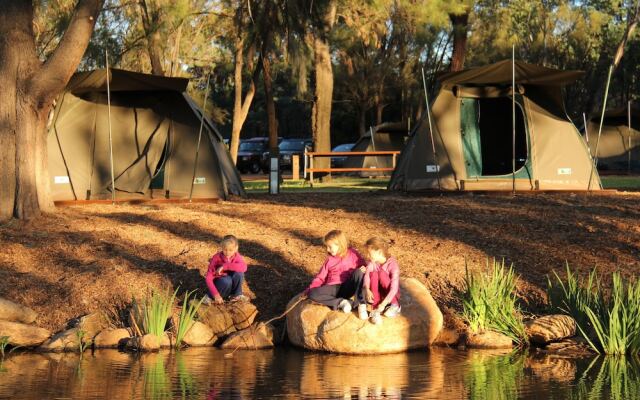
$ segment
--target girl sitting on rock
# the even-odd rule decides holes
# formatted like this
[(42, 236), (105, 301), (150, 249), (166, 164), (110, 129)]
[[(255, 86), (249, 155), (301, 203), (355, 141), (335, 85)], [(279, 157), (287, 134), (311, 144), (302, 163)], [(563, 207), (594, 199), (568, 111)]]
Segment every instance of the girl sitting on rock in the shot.
[(328, 255), (318, 273), (304, 293), (313, 301), (329, 306), (334, 310), (339, 309), (346, 313), (350, 313), (352, 309), (351, 297), (355, 295), (353, 306), (357, 307), (361, 305), (366, 307), (362, 291), (362, 285), (366, 263), (359, 253), (348, 245), (348, 241), (344, 233), (339, 230), (333, 230), (325, 235), (324, 242)]
[(231, 301), (245, 301), (249, 300), (242, 294), (242, 286), (244, 279), (244, 274), (247, 269), (247, 265), (242, 256), (238, 251), (239, 247), (238, 241), (236, 237), (232, 235), (226, 235), (220, 243), (220, 251), (212, 256), (205, 279), (209, 292), (210, 298), (205, 301), (205, 303), (211, 303), (211, 298), (218, 304), (222, 304), (227, 297)]
[[(372, 304), (372, 311), (370, 317), (370, 321), (375, 324), (380, 324), (382, 321), (381, 315), (388, 317), (395, 317), (400, 313), (401, 309), (399, 302), (399, 265), (395, 258), (390, 255), (389, 248), (389, 242), (379, 237), (372, 237), (365, 244), (370, 261), (366, 269), (362, 290), (367, 302)], [(367, 319), (366, 307), (363, 312), (358, 311), (360, 319)]]

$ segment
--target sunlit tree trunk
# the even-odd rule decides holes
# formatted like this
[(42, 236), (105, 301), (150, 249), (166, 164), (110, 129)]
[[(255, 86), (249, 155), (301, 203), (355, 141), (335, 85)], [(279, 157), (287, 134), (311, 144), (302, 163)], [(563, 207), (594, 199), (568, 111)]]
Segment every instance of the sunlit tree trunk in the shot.
[(459, 71), (463, 69), (466, 55), (467, 40), (468, 22), (469, 13), (458, 15), (450, 14), (449, 16), (453, 26), (453, 47), (450, 71)]
[(56, 96), (63, 91), (81, 59), (91, 36), (98, 13), (102, 6), (102, 0), (79, 0), (68, 27), (58, 46), (46, 62), (42, 63), (37, 57), (33, 27), (33, 6), (31, 1), (0, 0), (0, 85), (2, 92), (0, 99), (0, 219), (11, 218), (30, 219), (39, 215), (41, 211), (48, 211), (54, 209), (50, 194), (47, 161), (46, 121)]
[(141, 16), (146, 37), (147, 43), (147, 51), (149, 56), (153, 75), (165, 76), (162, 60), (162, 40), (159, 29), (160, 19), (159, 15), (160, 11), (157, 5), (151, 4), (153, 7), (151, 10), (146, 0), (140, 0)]
[(278, 125), (274, 98), (272, 84), (271, 66), (269, 54), (265, 54), (262, 58), (263, 77), (263, 81), (265, 94), (268, 125), (269, 149), (271, 156), (276, 156), (279, 154), (278, 141)]

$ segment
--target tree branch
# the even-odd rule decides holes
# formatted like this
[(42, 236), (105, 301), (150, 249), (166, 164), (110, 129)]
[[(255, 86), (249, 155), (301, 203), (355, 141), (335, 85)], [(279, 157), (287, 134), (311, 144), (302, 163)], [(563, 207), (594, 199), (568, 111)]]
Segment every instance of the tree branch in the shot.
[(52, 54), (43, 65), (34, 82), (32, 89), (37, 97), (42, 101), (47, 101), (49, 96), (54, 96), (63, 90), (79, 64), (84, 54), (92, 34), (99, 13), (103, 5), (103, 0), (79, 0), (69, 24), (60, 42)]

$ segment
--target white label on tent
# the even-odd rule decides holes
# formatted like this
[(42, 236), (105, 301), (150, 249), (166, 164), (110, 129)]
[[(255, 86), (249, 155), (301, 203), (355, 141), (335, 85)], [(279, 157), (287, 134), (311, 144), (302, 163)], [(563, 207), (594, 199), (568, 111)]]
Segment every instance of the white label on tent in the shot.
[(559, 175), (571, 175), (572, 173), (572, 169), (570, 168), (558, 168), (557, 173)]
[(194, 184), (205, 184), (206, 182), (206, 181), (205, 177), (196, 177), (194, 180)]
[(440, 168), (439, 167), (438, 165), (426, 165), (426, 172), (429, 173), (433, 173), (438, 172)]
[(70, 181), (68, 176), (55, 176), (54, 179), (54, 183), (57, 184), (68, 184)]

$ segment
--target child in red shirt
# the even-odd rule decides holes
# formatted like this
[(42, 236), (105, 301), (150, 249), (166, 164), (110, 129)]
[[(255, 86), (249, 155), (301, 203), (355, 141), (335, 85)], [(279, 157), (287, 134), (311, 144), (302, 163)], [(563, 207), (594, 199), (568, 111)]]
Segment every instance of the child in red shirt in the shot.
[(226, 298), (232, 301), (246, 301), (247, 299), (242, 293), (242, 284), (244, 280), (244, 274), (247, 269), (247, 265), (242, 256), (238, 251), (239, 246), (237, 238), (232, 235), (227, 235), (222, 240), (220, 244), (221, 251), (213, 255), (209, 263), (208, 270), (205, 279), (209, 292), (209, 294), (216, 304), (222, 304)]

